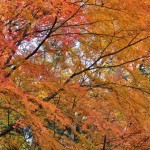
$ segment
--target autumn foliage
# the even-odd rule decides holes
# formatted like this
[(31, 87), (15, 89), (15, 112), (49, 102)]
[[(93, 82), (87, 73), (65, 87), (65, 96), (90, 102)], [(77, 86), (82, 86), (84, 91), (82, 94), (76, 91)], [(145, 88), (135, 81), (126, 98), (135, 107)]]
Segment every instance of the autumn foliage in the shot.
[(148, 150), (150, 147), (150, 40), (150, 4), (149, 0), (78, 0), (1, 0), (0, 3), (0, 149), (9, 150), (34, 150), (38, 149), (47, 150), (131, 150)]

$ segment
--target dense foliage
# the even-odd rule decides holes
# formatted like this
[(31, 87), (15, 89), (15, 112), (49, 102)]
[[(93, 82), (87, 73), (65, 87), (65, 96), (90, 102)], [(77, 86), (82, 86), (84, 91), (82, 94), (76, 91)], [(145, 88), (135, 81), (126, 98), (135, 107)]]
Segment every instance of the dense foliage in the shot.
[(149, 82), (150, 74), (150, 24), (149, 20), (150, 16), (150, 5), (149, 0), (78, 0), (1, 0), (0, 3), (0, 149), (9, 150), (29, 149), (34, 150), (38, 149), (47, 150), (59, 150), (63, 149), (67, 150), (122, 150), (127, 149), (138, 150), (148, 150), (150, 147), (150, 86)]

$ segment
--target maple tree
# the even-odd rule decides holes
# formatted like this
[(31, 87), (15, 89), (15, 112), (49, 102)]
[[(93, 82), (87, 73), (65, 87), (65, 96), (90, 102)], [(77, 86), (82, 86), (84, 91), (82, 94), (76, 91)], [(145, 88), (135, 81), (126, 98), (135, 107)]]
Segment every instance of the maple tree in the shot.
[(0, 104), (0, 149), (28, 149), (57, 150), (66, 149), (81, 150), (116, 149), (120, 150), (125, 149), (149, 149), (150, 141), (150, 135), (149, 131), (150, 123), (150, 95), (149, 72), (150, 60), (150, 44), (149, 40), (150, 36), (150, 26), (149, 22), (150, 10), (150, 5), (148, 0), (141, 0), (140, 2), (136, 0), (122, 0), (121, 2), (117, 0), (46, 0), (26, 0), (18, 1), (2, 0), (0, 4)]

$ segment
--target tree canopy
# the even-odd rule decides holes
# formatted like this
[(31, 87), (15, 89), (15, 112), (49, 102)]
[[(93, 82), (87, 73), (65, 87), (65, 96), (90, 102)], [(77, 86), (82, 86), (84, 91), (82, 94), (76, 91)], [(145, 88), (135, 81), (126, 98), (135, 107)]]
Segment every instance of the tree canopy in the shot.
[(0, 5), (0, 113), (0, 149), (13, 150), (20, 149), (65, 150), (115, 150), (131, 149), (135, 150), (140, 149), (149, 149), (150, 143), (150, 60), (150, 5), (149, 0), (122, 0), (121, 2), (117, 0), (20, 0), (1, 0)]

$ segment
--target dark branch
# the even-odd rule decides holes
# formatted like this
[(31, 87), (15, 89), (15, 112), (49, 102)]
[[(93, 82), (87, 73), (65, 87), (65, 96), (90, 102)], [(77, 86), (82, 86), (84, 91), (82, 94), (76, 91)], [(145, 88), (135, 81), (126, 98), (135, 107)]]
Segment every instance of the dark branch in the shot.
[(105, 68), (113, 68), (122, 66), (126, 64), (134, 62), (144, 58), (150, 58), (150, 56), (143, 56), (129, 61), (126, 61), (126, 62), (115, 65), (105, 66), (98, 66), (90, 69), (90, 70), (98, 68), (102, 69)]
[(57, 17), (56, 16), (53, 24), (50, 30), (46, 36), (36, 48), (32, 53), (25, 57), (25, 61), (26, 60), (33, 56), (39, 49), (49, 37), (53, 31), (53, 29), (57, 21)]
[(0, 133), (0, 137), (4, 136), (9, 133), (9, 132), (14, 130), (14, 124), (10, 124), (12, 125), (7, 126), (7, 128), (3, 131)]
[(106, 134), (104, 137), (103, 150), (106, 150)]

